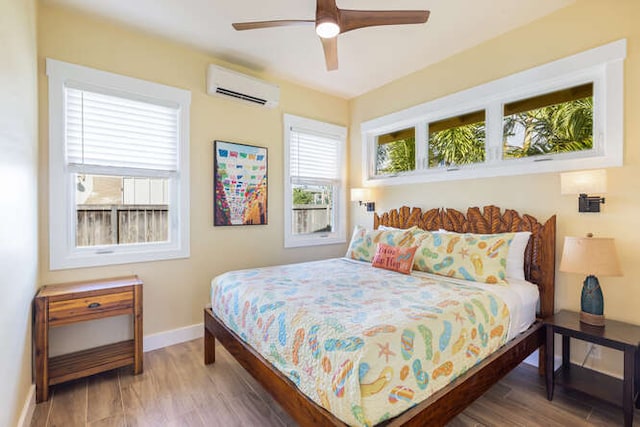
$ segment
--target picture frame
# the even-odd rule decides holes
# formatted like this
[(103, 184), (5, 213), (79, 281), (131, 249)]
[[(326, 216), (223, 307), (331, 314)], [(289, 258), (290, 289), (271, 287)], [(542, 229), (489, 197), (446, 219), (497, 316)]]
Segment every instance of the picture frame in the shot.
[(214, 172), (213, 195), (214, 226), (263, 225), (268, 224), (268, 215), (267, 211), (268, 203), (268, 153), (266, 147), (262, 147), (218, 140), (214, 140)]

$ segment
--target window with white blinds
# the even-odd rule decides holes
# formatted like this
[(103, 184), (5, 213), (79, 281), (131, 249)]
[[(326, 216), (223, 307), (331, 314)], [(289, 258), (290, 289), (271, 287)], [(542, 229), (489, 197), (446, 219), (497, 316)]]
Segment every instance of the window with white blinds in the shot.
[(65, 87), (65, 116), (66, 160), (68, 165), (115, 167), (173, 172), (177, 171), (178, 147), (178, 109), (146, 102), (69, 87)]
[(49, 87), (49, 255), (51, 270), (182, 258), (189, 257), (189, 111), (191, 95), (189, 91), (47, 58), (46, 65)]
[(293, 247), (341, 243), (346, 241), (346, 215), (345, 180), (346, 128), (292, 115), (285, 115), (285, 167), (286, 171), (285, 184), (285, 247)]
[(340, 167), (341, 167), (340, 151), (343, 144), (339, 136), (325, 135), (302, 129), (292, 128), (290, 131), (290, 175), (292, 180), (301, 182), (307, 179), (323, 179), (329, 181), (339, 181), (341, 173)]

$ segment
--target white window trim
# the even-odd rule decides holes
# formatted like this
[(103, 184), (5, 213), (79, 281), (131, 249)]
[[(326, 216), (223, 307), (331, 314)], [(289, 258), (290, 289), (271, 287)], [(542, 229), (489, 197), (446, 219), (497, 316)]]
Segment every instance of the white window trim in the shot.
[[(623, 166), (623, 96), (624, 60), (626, 56), (626, 38), (611, 43), (478, 86), (362, 123), (362, 167), (364, 184), (369, 186), (390, 185), (443, 181), (597, 168)], [(567, 88), (593, 81), (594, 90), (594, 148), (587, 151), (502, 160), (502, 110), (505, 103)], [(392, 175), (375, 175), (376, 136), (400, 129), (416, 126), (416, 144), (424, 143), (424, 133), (418, 139), (418, 131), (434, 121), (481, 109), (486, 110), (486, 161), (482, 163), (445, 168), (427, 169), (425, 159), (416, 159), (416, 170)], [(424, 150), (416, 150), (416, 155)]]
[[(49, 88), (49, 253), (51, 270), (152, 261), (190, 257), (189, 208), (189, 112), (191, 97), (190, 91), (98, 70), (47, 58), (46, 65)], [(165, 242), (87, 247), (77, 248), (75, 244), (75, 212), (73, 188), (73, 171), (65, 163), (65, 102), (64, 89), (67, 84), (86, 89), (99, 88), (116, 96), (125, 95), (129, 98), (166, 105), (177, 105), (179, 110), (179, 129), (178, 170), (170, 190), (170, 200), (176, 200), (169, 208), (169, 241)], [(100, 168), (102, 173), (122, 173), (123, 169)], [(155, 171), (150, 171), (147, 176), (153, 176)], [(90, 170), (94, 173), (99, 169), (94, 167)]]
[[(288, 114), (284, 114), (284, 161), (285, 165), (284, 186), (284, 247), (288, 248), (346, 243), (346, 139), (347, 131), (345, 127)], [(334, 196), (335, 231), (326, 234), (308, 235), (293, 235), (292, 230), (292, 217), (291, 213), (293, 208), (292, 191), (292, 185), (290, 175), (290, 161), (289, 157), (291, 128), (299, 128), (334, 136), (340, 139), (341, 145), (339, 156), (340, 170), (340, 184)]]

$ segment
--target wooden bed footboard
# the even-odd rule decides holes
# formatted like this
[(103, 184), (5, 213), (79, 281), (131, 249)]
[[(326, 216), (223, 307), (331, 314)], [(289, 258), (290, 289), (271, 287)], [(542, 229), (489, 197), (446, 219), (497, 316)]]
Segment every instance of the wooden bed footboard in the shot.
[[(417, 405), (394, 418), (379, 425), (390, 426), (442, 426), (466, 408), (472, 402), (513, 369), (535, 350), (544, 345), (544, 329), (541, 322), (537, 321), (526, 331), (516, 337), (490, 356), (448, 385)], [(301, 426), (347, 426), (343, 422), (318, 405), (301, 392), (292, 382), (219, 320), (210, 308), (205, 308), (204, 313), (205, 364), (215, 363), (215, 338), (219, 341), (225, 348), (274, 398)]]

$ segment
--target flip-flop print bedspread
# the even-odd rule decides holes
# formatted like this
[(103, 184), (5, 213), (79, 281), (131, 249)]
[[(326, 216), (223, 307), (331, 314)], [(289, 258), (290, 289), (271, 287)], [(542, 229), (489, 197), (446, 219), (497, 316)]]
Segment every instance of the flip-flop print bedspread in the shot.
[(419, 402), (446, 385), (504, 344), (509, 327), (509, 309), (499, 297), (481, 288), (413, 275), (405, 275), (338, 258), (322, 261), (228, 272), (212, 280), (212, 303), (214, 312), (231, 329), (292, 381), (305, 394), (349, 425), (369, 426), (393, 417)]

